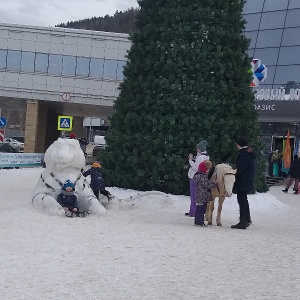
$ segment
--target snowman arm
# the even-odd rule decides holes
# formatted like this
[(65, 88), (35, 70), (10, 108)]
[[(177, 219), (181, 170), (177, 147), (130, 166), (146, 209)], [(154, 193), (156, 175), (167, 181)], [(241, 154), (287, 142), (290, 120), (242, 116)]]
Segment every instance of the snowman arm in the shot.
[(51, 188), (55, 193), (55, 189), (46, 182), (43, 177), (41, 173), (41, 178), (43, 183), (45, 184), (47, 188)]
[(45, 195), (40, 199), (42, 200), (47, 196), (51, 196), (50, 193), (40, 192), (38, 193), (36, 193), (32, 198), (32, 205), (34, 201), (34, 198), (41, 194)]

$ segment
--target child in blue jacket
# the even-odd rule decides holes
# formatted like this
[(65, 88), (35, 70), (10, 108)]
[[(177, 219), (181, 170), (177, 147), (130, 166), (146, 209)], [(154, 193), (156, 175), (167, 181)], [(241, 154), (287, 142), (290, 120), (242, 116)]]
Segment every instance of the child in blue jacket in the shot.
[(74, 214), (78, 214), (78, 209), (79, 211), (77, 198), (75, 194), (75, 187), (73, 183), (69, 180), (67, 180), (64, 184), (62, 188), (61, 192), (57, 197), (57, 201), (63, 208), (65, 212), (66, 216), (70, 217)]
[(91, 177), (91, 179), (90, 186), (93, 191), (94, 194), (97, 199), (99, 198), (99, 192), (107, 197), (109, 202), (112, 198), (112, 194), (111, 196), (110, 192), (105, 189), (105, 182), (102, 175), (102, 172), (100, 163), (96, 161), (96, 162), (93, 163), (91, 168), (83, 173), (83, 176), (86, 177), (90, 175)]

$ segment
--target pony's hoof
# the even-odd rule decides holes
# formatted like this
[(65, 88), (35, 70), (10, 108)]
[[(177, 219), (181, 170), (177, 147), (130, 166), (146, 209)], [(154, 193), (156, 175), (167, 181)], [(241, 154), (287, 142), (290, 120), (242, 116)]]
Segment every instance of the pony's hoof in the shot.
[(218, 224), (217, 225), (217, 226), (222, 227), (222, 224), (220, 223)]
[(208, 222), (207, 226), (208, 225), (211, 226), (212, 224), (212, 222)]

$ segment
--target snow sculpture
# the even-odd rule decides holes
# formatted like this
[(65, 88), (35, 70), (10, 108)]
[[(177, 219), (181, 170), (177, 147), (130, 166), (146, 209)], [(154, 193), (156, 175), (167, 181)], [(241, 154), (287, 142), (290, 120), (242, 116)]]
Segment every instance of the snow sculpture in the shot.
[(56, 200), (58, 195), (61, 191), (62, 185), (69, 179), (75, 186), (75, 194), (77, 197), (79, 205), (79, 211), (83, 211), (90, 210), (92, 214), (100, 215), (105, 213), (106, 209), (102, 206), (94, 195), (88, 183), (81, 173), (81, 169), (85, 166), (85, 157), (78, 141), (74, 139), (62, 139), (58, 138), (46, 151), (44, 159), (46, 167), (42, 173), (36, 186), (33, 193), (32, 204), (52, 215), (64, 215), (64, 210)]

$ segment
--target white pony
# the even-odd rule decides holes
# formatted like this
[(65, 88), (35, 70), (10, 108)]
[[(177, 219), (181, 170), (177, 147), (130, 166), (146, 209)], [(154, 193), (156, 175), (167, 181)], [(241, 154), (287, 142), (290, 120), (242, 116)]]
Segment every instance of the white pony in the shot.
[(82, 168), (85, 166), (85, 158), (78, 141), (74, 139), (62, 139), (58, 138), (46, 151), (44, 160), (46, 164), (46, 169), (42, 172), (38, 182), (34, 190), (32, 200), (32, 204), (44, 211), (52, 215), (64, 215), (64, 211), (60, 204), (56, 200), (59, 193), (61, 192), (62, 186), (69, 179), (75, 186), (75, 194), (77, 197), (79, 205), (79, 211), (83, 211), (90, 210), (92, 213), (100, 215), (105, 213), (106, 209), (102, 206), (94, 195), (88, 183), (81, 173)]
[(221, 215), (223, 203), (226, 197), (230, 197), (232, 194), (233, 188), (235, 181), (235, 177), (236, 171), (230, 165), (226, 164), (217, 164), (213, 173), (211, 180), (218, 183), (218, 187), (211, 190), (213, 200), (208, 203), (206, 214), (206, 220), (208, 220), (208, 225), (212, 225), (212, 220), (214, 208), (214, 201), (218, 196), (218, 211), (217, 215), (216, 222), (218, 226), (222, 226), (221, 219)]

